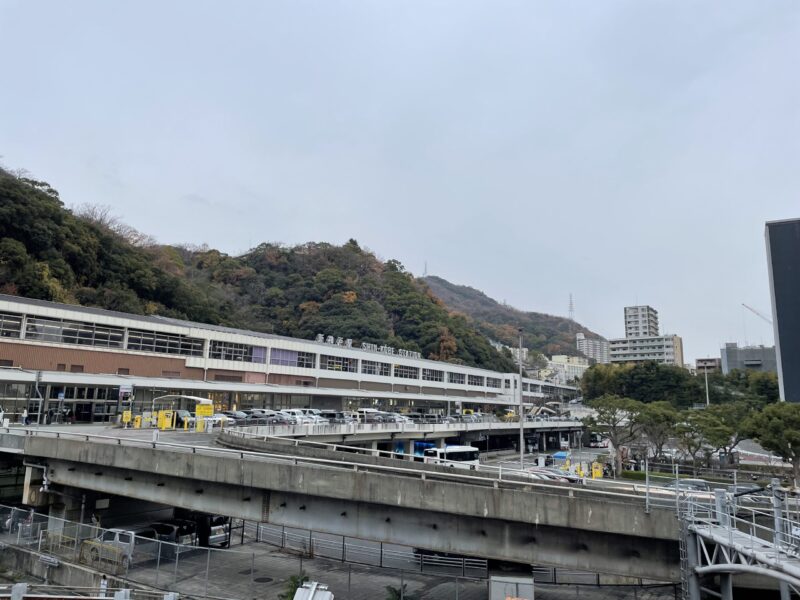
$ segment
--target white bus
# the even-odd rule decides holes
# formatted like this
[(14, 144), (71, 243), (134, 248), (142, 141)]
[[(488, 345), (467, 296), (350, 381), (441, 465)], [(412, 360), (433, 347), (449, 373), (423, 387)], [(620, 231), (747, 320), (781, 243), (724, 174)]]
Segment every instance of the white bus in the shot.
[(469, 469), (476, 469), (479, 464), (479, 450), (471, 446), (447, 446), (444, 448), (429, 448), (424, 450), (424, 461), (458, 468)]

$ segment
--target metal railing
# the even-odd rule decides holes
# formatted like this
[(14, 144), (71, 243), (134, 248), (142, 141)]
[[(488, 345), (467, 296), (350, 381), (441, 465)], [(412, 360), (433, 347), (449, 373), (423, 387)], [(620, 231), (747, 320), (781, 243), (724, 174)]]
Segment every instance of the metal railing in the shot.
[[(245, 428), (256, 430), (256, 434), (276, 436), (293, 436), (298, 435), (309, 436), (367, 434), (372, 432), (389, 433), (431, 433), (462, 432), (492, 430), (519, 429), (519, 422), (487, 421), (475, 422), (433, 423), (371, 423), (355, 422), (347, 424), (315, 424), (311, 423), (292, 425), (252, 425)], [(583, 428), (583, 423), (579, 420), (562, 418), (545, 420), (525, 420), (524, 429)]]
[(341, 536), (262, 523), (251, 523), (246, 526), (246, 534), (256, 541), (314, 556), (375, 567), (400, 569), (405, 571), (483, 579), (488, 578), (488, 561), (484, 559), (442, 556), (411, 549), (402, 549), (382, 543)]
[(771, 508), (747, 507), (740, 505), (734, 505), (726, 495), (717, 493), (715, 497), (705, 500), (694, 497), (686, 497), (681, 507), (681, 516), (685, 521), (689, 530), (730, 548), (770, 567), (784, 567), (788, 565), (795, 575), (800, 575), (800, 520), (784, 514), (778, 514)]
[[(78, 523), (0, 504), (0, 518), (7, 519), (12, 512), (25, 519), (15, 521), (13, 531), (0, 535), (0, 545), (16, 546), (34, 552), (58, 570), (60, 561), (85, 564), (97, 572), (113, 574), (125, 582), (179, 593), (183, 596), (219, 600), (241, 597), (276, 597), (291, 575), (304, 575), (332, 586), (338, 596), (349, 597), (357, 589), (376, 598), (385, 596), (387, 584), (395, 589), (408, 585), (406, 593), (423, 592), (420, 597), (426, 600), (458, 600), (460, 592), (479, 595), (486, 590), (485, 561), (449, 559), (445, 557), (424, 557), (420, 566), (412, 564), (407, 552), (386, 548), (382, 554), (383, 570), (372, 569), (377, 551), (360, 540), (349, 538), (344, 545), (345, 570), (330, 563), (342, 561), (333, 548), (341, 548), (341, 544), (323, 540), (321, 534), (312, 533), (310, 540), (306, 535), (288, 531), (282, 534), (282, 550), (293, 550), (299, 554), (271, 551), (268, 538), (275, 535), (274, 530), (249, 524), (229, 540), (238, 544), (232, 549), (219, 549), (177, 544), (137, 536), (132, 553), (114, 552), (115, 556), (108, 556), (86, 562), (84, 550), (100, 542), (106, 529)], [(136, 600), (157, 600), (144, 593), (131, 595)], [(86, 588), (90, 597), (102, 597), (91, 592), (100, 588)], [(263, 543), (253, 543), (253, 534)], [(239, 527), (232, 521), (231, 531)]]
[[(237, 450), (203, 446), (193, 446), (188, 444), (80, 433), (24, 428), (0, 428), (0, 434), (37, 438), (60, 439), (121, 446), (154, 449), (173, 452), (234, 459), (259, 463), (279, 463), (297, 466), (350, 470), (356, 472), (390, 474), (418, 479), (434, 479), (474, 485), (497, 487), (501, 485), (525, 492), (563, 496), (588, 497), (603, 501), (623, 503), (628, 506), (633, 502), (644, 502), (643, 487), (621, 482), (612, 491), (572, 486), (565, 486), (555, 483), (532, 479), (521, 480), (514, 478), (500, 480), (492, 474), (460, 469), (434, 472), (406, 467), (389, 465), (373, 465), (326, 458), (291, 456), (283, 454)], [(504, 468), (503, 473), (509, 472)]]

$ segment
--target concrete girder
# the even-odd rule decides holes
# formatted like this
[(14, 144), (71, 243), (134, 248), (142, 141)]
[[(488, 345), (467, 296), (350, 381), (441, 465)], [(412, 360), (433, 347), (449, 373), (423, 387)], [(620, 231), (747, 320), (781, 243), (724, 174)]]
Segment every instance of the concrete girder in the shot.
[(262, 521), (321, 532), (406, 545), (440, 551), (525, 563), (671, 581), (679, 579), (676, 542), (619, 536), (568, 528), (510, 522), (498, 519), (461, 516), (444, 512), (432, 512), (387, 505), (371, 504), (348, 499), (335, 499), (253, 489), (240, 486), (156, 475), (143, 478), (141, 472), (109, 468), (100, 469), (86, 464), (48, 460), (49, 478), (55, 484), (133, 498), (254, 521)]

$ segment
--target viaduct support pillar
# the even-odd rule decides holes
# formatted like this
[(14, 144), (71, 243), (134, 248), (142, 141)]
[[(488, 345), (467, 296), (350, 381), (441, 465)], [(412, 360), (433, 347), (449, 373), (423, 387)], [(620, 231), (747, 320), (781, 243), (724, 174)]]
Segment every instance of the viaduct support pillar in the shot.
[(701, 600), (701, 596), (700, 581), (695, 569), (700, 565), (699, 560), (698, 541), (695, 534), (689, 532), (685, 541), (687, 554), (687, 572), (682, 575), (688, 578), (688, 584), (689, 600)]
[(403, 445), (403, 451), (405, 455), (405, 460), (413, 461), (414, 457), (413, 455), (414, 451), (414, 440), (404, 440)]
[(720, 576), (720, 586), (721, 600), (733, 600), (733, 584), (732, 580), (733, 578), (732, 574), (726, 573), (721, 575)]

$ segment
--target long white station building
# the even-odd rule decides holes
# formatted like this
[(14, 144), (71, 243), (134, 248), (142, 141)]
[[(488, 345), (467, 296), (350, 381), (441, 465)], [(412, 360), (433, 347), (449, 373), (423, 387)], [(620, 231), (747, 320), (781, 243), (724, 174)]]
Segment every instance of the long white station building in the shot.
[(305, 340), (155, 316), (144, 316), (9, 296), (0, 294), (0, 406), (11, 419), (26, 409), (33, 418), (40, 411), (68, 408), (76, 422), (100, 422), (113, 420), (122, 408), (148, 409), (156, 398), (171, 394), (187, 394), (211, 398), (217, 410), (254, 407), (280, 408), (308, 406), (349, 410), (367, 406), (387, 410), (446, 414), (469, 408), (487, 413), (504, 406), (518, 407), (520, 385), (526, 406), (577, 397), (577, 388), (525, 378), (520, 382), (518, 375), (430, 360), (402, 350), (375, 346), (355, 347), (347, 340), (318, 336), (317, 340)]

